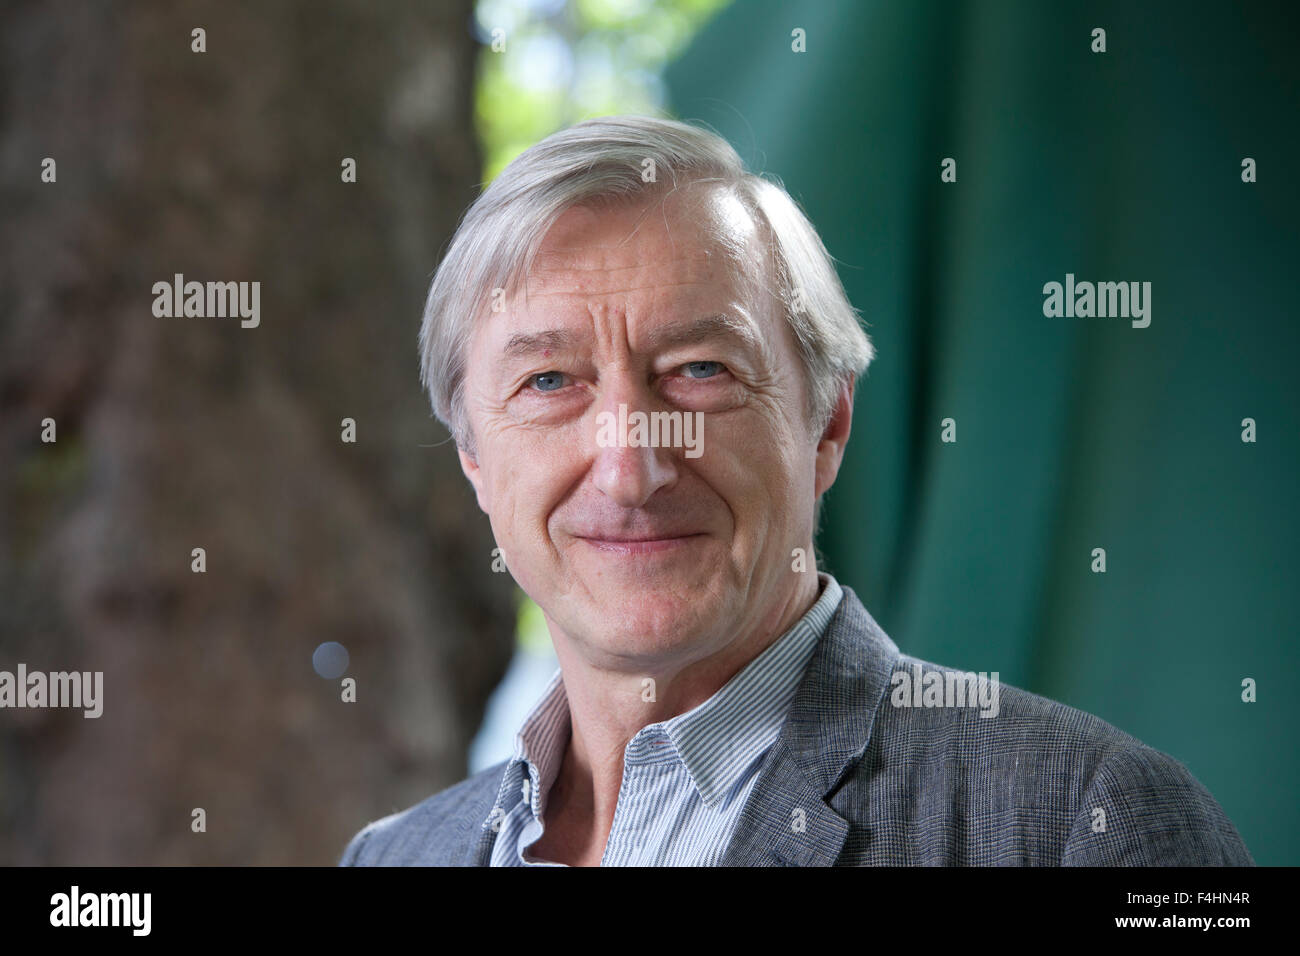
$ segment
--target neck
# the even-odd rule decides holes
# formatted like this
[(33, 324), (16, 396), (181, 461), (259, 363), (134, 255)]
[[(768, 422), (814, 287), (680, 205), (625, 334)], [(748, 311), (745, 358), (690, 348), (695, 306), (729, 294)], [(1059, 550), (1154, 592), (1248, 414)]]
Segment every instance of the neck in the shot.
[(715, 654), (681, 664), (647, 666), (638, 673), (597, 668), (575, 651), (574, 644), (550, 625), (562, 671), (571, 717), (571, 735), (560, 771), (547, 801), (547, 831), (551, 830), (552, 811), (585, 817), (593, 827), (590, 841), (603, 847), (614, 817), (623, 775), (623, 756), (626, 745), (642, 728), (689, 711), (711, 697), (747, 665), (783, 635), (812, 607), (820, 593), (817, 574), (799, 575), (799, 585), (784, 600), (769, 610), (764, 618)]

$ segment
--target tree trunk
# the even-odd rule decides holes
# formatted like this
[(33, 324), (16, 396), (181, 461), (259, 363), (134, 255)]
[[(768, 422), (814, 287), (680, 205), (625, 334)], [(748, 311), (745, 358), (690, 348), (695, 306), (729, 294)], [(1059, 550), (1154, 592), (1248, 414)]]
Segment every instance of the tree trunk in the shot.
[[(510, 576), (490, 573), (491, 531), (419, 386), (416, 341), (425, 285), (481, 174), (471, 122), (475, 42), (469, 0), (435, 4), (308, 0), (281, 4), (11, 5), (5, 16), (0, 126), (4, 258), (0, 277), (0, 670), (103, 671), (103, 716), (67, 709), (0, 709), (0, 864), (332, 864), (358, 827), (463, 778), (467, 746), (511, 654), (514, 617)], [(153, 283), (184, 281), (260, 282), (260, 324), (248, 328), (239, 317), (156, 317)], [(330, 640), (347, 647), (357, 702), (313, 670), (313, 649)], [(55, 159), (56, 182), (41, 182), (44, 158)], [(356, 443), (342, 441), (343, 418), (355, 419)], [(342, 162), (356, 159), (356, 183), (343, 182)], [(41, 441), (44, 418), (54, 419), (57, 441)], [(193, 51), (195, 28), (205, 29), (206, 52)], [(195, 549), (204, 548), (206, 571), (193, 571)], [(203, 809), (207, 832), (194, 832), (196, 809)]]

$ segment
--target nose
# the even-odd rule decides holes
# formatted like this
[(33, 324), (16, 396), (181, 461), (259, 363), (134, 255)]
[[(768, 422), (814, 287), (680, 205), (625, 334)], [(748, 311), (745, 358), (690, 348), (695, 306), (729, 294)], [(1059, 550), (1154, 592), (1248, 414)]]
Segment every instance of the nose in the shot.
[[(670, 485), (678, 479), (678, 466), (675, 449), (649, 446), (656, 431), (649, 428), (649, 415), (655, 409), (649, 390), (634, 387), (628, 383), (606, 388), (599, 403), (592, 440), (594, 447), (593, 482), (599, 490), (622, 508), (641, 508), (660, 489)], [(638, 436), (635, 425), (638, 411), (646, 417), (646, 425)]]

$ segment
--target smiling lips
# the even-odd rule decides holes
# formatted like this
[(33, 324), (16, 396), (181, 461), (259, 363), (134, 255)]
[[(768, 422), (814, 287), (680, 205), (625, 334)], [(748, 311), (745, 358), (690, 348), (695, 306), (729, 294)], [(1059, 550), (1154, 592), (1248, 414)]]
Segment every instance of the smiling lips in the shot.
[(701, 533), (670, 536), (666, 535), (614, 536), (609, 537), (591, 536), (578, 536), (580, 540), (601, 551), (628, 555), (658, 553), (684, 546), (702, 537)]

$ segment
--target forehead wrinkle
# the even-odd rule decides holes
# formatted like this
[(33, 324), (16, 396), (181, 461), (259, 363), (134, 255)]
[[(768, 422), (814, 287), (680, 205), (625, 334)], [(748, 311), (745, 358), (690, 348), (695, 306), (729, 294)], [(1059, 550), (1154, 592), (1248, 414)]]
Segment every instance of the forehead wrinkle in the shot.
[(580, 298), (626, 292), (650, 291), (673, 288), (694, 286), (703, 284), (703, 280), (685, 280), (680, 282), (662, 283), (657, 283), (649, 285), (627, 286), (620, 286), (610, 289), (594, 290), (583, 286), (558, 288), (545, 291), (529, 291), (530, 298), (545, 298), (549, 297)]
[[(670, 255), (650, 263), (610, 264), (609, 260), (620, 253), (641, 228), (649, 210), (644, 210), (633, 230), (613, 245), (570, 244), (556, 249), (539, 248), (529, 265), (525, 277), (540, 277), (554, 272), (593, 273), (598, 272), (613, 273), (673, 264), (685, 264), (688, 268), (711, 265), (720, 261), (727, 263), (735, 273), (744, 273), (747, 265), (759, 263), (758, 249), (748, 236), (739, 236), (715, 215), (710, 215), (711, 225), (703, 227), (699, 242), (679, 244), (669, 221), (666, 208), (662, 208), (665, 232), (671, 250)], [(593, 251), (600, 253), (600, 261), (589, 266)]]
[[(678, 266), (662, 278), (654, 278), (659, 263), (640, 263), (627, 266), (547, 269), (534, 271), (525, 278), (525, 297), (559, 294), (584, 294), (597, 295), (673, 288), (692, 285), (714, 285), (726, 291), (736, 289), (753, 278), (737, 263), (728, 261), (726, 268), (719, 268), (717, 258), (685, 257), (668, 261)], [(634, 280), (638, 272), (645, 274), (647, 279), (631, 285), (625, 283)], [(606, 281), (596, 281), (599, 276), (604, 276)]]
[(626, 310), (618, 307), (611, 308), (600, 302), (587, 301), (586, 308), (591, 318), (597, 346), (609, 353), (615, 353), (615, 345), (622, 345), (622, 353), (631, 352), (626, 329), (627, 321)]
[[(571, 264), (567, 263), (549, 267), (544, 266), (532, 269), (528, 273), (530, 277), (544, 275), (555, 272), (614, 272), (650, 268), (657, 263), (638, 262), (627, 265), (604, 265), (586, 266), (576, 263)], [(660, 261), (675, 263), (697, 263), (714, 261), (708, 251), (701, 256), (676, 256)], [(546, 255), (555, 258), (565, 258), (565, 253), (553, 252)]]
[[(593, 273), (598, 272), (616, 272), (650, 268), (666, 264), (703, 265), (719, 261), (713, 248), (701, 248), (693, 254), (677, 254), (650, 262), (639, 261), (627, 264), (609, 264), (610, 253), (618, 247), (606, 246), (579, 246), (539, 253), (527, 273), (529, 277), (546, 275), (557, 272)], [(742, 265), (745, 257), (721, 244), (722, 259), (734, 265)], [(599, 263), (588, 265), (591, 252), (597, 250), (605, 254)]]

